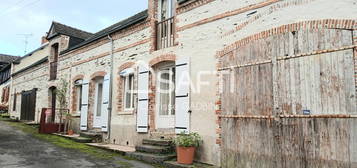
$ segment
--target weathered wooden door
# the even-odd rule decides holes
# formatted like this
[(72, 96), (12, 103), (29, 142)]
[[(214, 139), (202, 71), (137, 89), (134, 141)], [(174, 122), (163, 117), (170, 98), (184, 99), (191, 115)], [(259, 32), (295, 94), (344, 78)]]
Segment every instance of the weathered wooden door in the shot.
[(220, 70), (223, 77), (221, 97), (222, 105), (222, 114), (220, 115), (222, 131), (222, 167), (346, 167), (356, 167), (357, 150), (357, 121), (355, 72), (352, 30), (314, 28), (276, 34), (248, 42), (240, 43), (231, 52), (227, 52), (220, 58), (221, 66)]
[(30, 91), (26, 91), (22, 92), (21, 103), (21, 114), (20, 119), (23, 120), (29, 121), (33, 121), (35, 120), (35, 116), (36, 98), (36, 89), (34, 89)]

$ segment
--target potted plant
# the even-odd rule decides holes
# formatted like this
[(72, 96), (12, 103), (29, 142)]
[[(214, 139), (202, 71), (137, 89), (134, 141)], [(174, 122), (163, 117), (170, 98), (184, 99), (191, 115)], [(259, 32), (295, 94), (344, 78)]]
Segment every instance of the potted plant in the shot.
[(192, 133), (186, 134), (182, 133), (177, 135), (174, 141), (176, 145), (177, 157), (177, 162), (180, 164), (192, 164), (193, 162), (195, 152), (196, 148), (200, 145), (201, 139), (201, 138), (198, 133)]

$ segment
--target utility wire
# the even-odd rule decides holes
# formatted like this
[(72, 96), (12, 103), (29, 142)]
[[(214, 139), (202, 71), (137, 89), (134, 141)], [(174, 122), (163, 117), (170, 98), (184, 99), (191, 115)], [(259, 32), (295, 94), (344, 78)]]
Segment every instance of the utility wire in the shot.
[(0, 14), (3, 14), (7, 12), (7, 11), (11, 9), (16, 8), (16, 6), (25, 1), (26, 0), (20, 0), (17, 2), (12, 6), (11, 5), (1, 11), (4, 11)]
[[(0, 13), (0, 17), (4, 16), (10, 12), (16, 11), (22, 9), (26, 7), (28, 7), (35, 4), (41, 0), (37, 0), (35, 1), (34, 1), (30, 3), (23, 5), (25, 6), (19, 6), (17, 9), (16, 6), (11, 7), (10, 9), (15, 9), (13, 11), (9, 10), (6, 11), (1, 14)], [(22, 2), (25, 0), (22, 0), (17, 3), (17, 4)]]

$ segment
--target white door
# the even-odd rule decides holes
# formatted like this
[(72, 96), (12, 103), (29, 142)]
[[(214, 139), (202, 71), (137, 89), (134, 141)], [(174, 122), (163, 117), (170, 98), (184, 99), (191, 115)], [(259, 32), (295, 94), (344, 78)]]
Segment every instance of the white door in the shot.
[(96, 81), (95, 88), (95, 96), (94, 109), (93, 126), (93, 127), (97, 128), (101, 128), (102, 109), (103, 91), (103, 78), (99, 78), (94, 81)]
[(174, 128), (175, 126), (175, 65), (173, 64), (162, 65), (159, 69), (157, 73), (157, 80), (156, 89), (157, 93), (156, 104), (156, 128)]
[(87, 80), (83, 80), (82, 87), (82, 91), (81, 108), (80, 125), (80, 130), (87, 130), (87, 125), (88, 109), (88, 98), (89, 86), (89, 82)]
[(101, 129), (103, 132), (107, 132), (108, 130), (108, 118), (110, 114), (108, 114), (109, 101), (110, 101), (109, 97), (110, 87), (109, 89), (110, 81), (110, 75), (106, 75), (104, 78), (103, 85), (102, 107), (101, 122)]
[(175, 103), (176, 116), (175, 123), (175, 131), (177, 134), (182, 133), (188, 133), (189, 131), (190, 115), (190, 101), (189, 97), (190, 87), (189, 58), (185, 57), (177, 59), (176, 64), (176, 75), (175, 98), (176, 96)]
[(148, 68), (143, 66), (139, 66), (138, 81), (138, 102), (137, 121), (137, 132), (141, 133), (145, 133), (148, 132), (148, 92), (149, 72)]

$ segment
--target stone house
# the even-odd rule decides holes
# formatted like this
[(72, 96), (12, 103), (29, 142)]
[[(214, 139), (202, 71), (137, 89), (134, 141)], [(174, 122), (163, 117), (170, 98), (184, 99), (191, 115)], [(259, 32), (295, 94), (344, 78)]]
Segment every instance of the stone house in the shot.
[(68, 48), (81, 42), (92, 34), (55, 22), (53, 22), (49, 31), (46, 37), (42, 37), (40, 47), (22, 57), (13, 64), (12, 73), (12, 83), (11, 94), (12, 100), (9, 112), (12, 118), (17, 118), (21, 120), (31, 121), (39, 123), (42, 109), (45, 108), (51, 108), (56, 110), (56, 97), (54, 93), (56, 84), (53, 80), (56, 76), (58, 53)]
[(11, 77), (11, 71), (12, 63), (18, 59), (20, 57), (7, 55), (4, 54), (0, 54), (0, 111), (8, 111), (9, 102), (10, 98)]
[[(49, 33), (49, 58), (43, 66), (46, 79), (43, 84), (48, 98), (50, 88), (58, 87), (59, 78), (68, 81), (70, 85), (69, 108), (72, 114), (79, 116), (78, 126), (80, 131), (101, 132), (105, 142), (122, 145), (139, 146), (144, 138), (166, 138), (182, 132), (197, 132), (203, 137), (203, 143), (199, 149), (196, 160), (202, 162), (225, 167), (249, 167), (249, 165), (275, 167), (279, 164), (291, 165), (322, 160), (337, 160), (333, 163), (322, 162), (323, 166), (356, 165), (357, 155), (353, 150), (346, 150), (347, 160), (331, 154), (327, 156), (305, 155), (299, 150), (310, 150), (303, 144), (297, 144), (298, 149), (293, 145), (285, 147), (277, 142), (285, 137), (275, 140), (283, 132), (277, 132), (267, 135), (270, 139), (268, 147), (262, 134), (272, 132), (271, 123), (279, 122), (288, 117), (305, 121), (306, 115), (315, 120), (328, 117), (338, 120), (344, 117), (351, 121), (344, 124), (353, 123), (356, 110), (356, 59), (357, 19), (356, 3), (349, 0), (338, 1), (330, 0), (250, 0), (246, 1), (224, 0), (149, 0), (148, 9), (98, 32), (81, 37), (77, 44), (69, 45), (68, 39), (77, 34), (58, 33)], [(315, 59), (307, 61), (307, 65), (323, 67), (328, 64), (332, 66), (322, 70), (307, 68), (298, 75), (300, 82), (286, 80), (281, 71), (285, 66), (291, 74), (304, 65), (282, 62), (288, 59), (298, 59), (310, 56)], [(332, 141), (325, 142), (336, 146), (341, 143), (347, 144), (343, 149), (357, 149), (355, 133), (351, 132), (353, 124), (339, 128), (343, 132), (348, 132), (344, 142)], [(320, 108), (312, 101), (321, 99), (321, 107), (325, 101), (335, 102), (340, 95), (346, 101), (337, 104), (341, 111), (333, 111), (333, 107)], [(315, 80), (320, 81), (334, 80), (339, 87), (331, 94), (335, 84), (319, 82), (323, 89), (305, 83)], [(316, 144), (316, 151), (323, 153), (335, 153), (337, 149)], [(309, 135), (299, 136), (293, 131), (288, 134), (294, 137), (305, 137), (298, 142), (311, 142), (315, 137)], [(274, 152), (282, 158), (295, 154), (293, 159), (288, 158), (286, 162), (275, 161), (279, 158), (266, 150), (280, 149)], [(234, 81), (223, 76), (229, 74), (244, 76), (241, 80)], [(239, 84), (233, 94), (226, 93), (229, 84)], [(325, 63), (318, 62), (326, 52), (332, 58)], [(334, 64), (334, 57), (343, 54), (336, 51), (344, 51), (345, 57)], [(260, 128), (246, 127), (257, 121), (268, 122), (254, 125)], [(333, 99), (322, 97), (326, 90)], [(46, 100), (42, 100), (48, 108), (54, 106)], [(300, 85), (296, 88), (284, 88), (296, 84)], [(303, 129), (309, 126), (296, 127), (304, 133)], [(291, 100), (299, 96), (307, 98)], [(51, 73), (56, 76), (48, 80)], [(319, 75), (325, 79), (317, 80)], [(296, 121), (289, 126), (298, 125)], [(54, 49), (57, 43), (60, 49)], [(337, 77), (337, 73), (346, 74)], [(311, 99), (309, 93), (315, 93)], [(160, 90), (170, 90), (165, 93)], [(245, 125), (239, 125), (248, 121)], [(284, 125), (280, 123), (277, 127)]]

